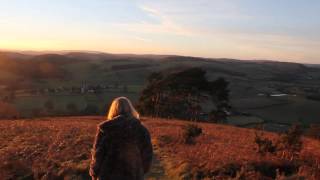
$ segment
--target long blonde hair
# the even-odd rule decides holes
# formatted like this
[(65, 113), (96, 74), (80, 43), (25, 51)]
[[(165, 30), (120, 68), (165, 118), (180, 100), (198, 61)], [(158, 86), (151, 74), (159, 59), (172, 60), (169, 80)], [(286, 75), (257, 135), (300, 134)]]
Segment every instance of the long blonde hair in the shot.
[(117, 116), (121, 115), (125, 115), (133, 117), (137, 119), (139, 119), (139, 113), (136, 111), (131, 102), (128, 98), (124, 97), (119, 97), (114, 99), (109, 109), (108, 115), (107, 116), (107, 120), (110, 120)]

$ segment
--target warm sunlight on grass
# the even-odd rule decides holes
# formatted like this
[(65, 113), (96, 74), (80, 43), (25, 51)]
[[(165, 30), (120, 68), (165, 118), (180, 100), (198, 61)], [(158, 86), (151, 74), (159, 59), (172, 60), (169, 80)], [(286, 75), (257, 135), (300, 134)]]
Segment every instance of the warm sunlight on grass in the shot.
[[(90, 151), (95, 133), (97, 124), (103, 120), (103, 117), (94, 116), (90, 117), (70, 117), (48, 118), (21, 120), (1, 120), (0, 129), (0, 177), (7, 179), (15, 179), (23, 177), (28, 178), (34, 177), (35, 179), (46, 178), (88, 179), (88, 168), (90, 160)], [(203, 134), (196, 139), (196, 143), (189, 145), (181, 142), (182, 129), (188, 122), (175, 120), (171, 120), (146, 118), (142, 118), (142, 121), (150, 131), (155, 146), (155, 150), (157, 159), (154, 165), (156, 169), (161, 170), (162, 174), (161, 165), (163, 165), (165, 173), (172, 177), (183, 177), (198, 174), (203, 175), (222, 173), (226, 173), (224, 177), (229, 177), (245, 164), (247, 164), (257, 167), (286, 167), (287, 163), (278, 156), (269, 154), (263, 157), (257, 153), (257, 148), (254, 142), (254, 130), (233, 127), (222, 125), (202, 123), (197, 123), (203, 129)], [(315, 140), (304, 138), (304, 147), (300, 156), (305, 158), (312, 157), (314, 161), (320, 160), (320, 142)], [(307, 161), (306, 161), (299, 173), (304, 173), (309, 172), (310, 168)], [(272, 139), (277, 138), (277, 135), (272, 133), (265, 133), (266, 136)], [(157, 176), (162, 175), (154, 172), (150, 174), (157, 174)]]

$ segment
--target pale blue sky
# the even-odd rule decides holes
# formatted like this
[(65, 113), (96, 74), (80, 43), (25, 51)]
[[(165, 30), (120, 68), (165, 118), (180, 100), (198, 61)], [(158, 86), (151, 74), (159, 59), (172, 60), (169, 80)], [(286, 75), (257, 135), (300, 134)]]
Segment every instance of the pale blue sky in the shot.
[(320, 0), (198, 0), (87, 0), (0, 0), (0, 49), (33, 50), (83, 50), (102, 51), (114, 53), (131, 53), (172, 54), (211, 57), (216, 57), (248, 59), (272, 59), (276, 60), (315, 63), (320, 63)]

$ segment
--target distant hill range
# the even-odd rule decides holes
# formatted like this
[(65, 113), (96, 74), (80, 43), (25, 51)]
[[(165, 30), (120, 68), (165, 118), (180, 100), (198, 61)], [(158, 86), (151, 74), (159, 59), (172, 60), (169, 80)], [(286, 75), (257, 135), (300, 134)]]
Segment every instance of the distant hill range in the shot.
[[(157, 60), (161, 60), (169, 58), (169, 59), (184, 58), (188, 58), (196, 60), (201, 60), (222, 61), (239, 61), (243, 62), (264, 63), (281, 63), (298, 64), (293, 62), (285, 62), (274, 60), (244, 60), (225, 58), (211, 58), (195, 57), (189, 56), (169, 55), (165, 55), (143, 54), (116, 54), (94, 51), (15, 51), (0, 51), (0, 57), (4, 56), (16, 59), (31, 59), (38, 56), (47, 55), (59, 55), (69, 57), (80, 60), (108, 60), (128, 58), (129, 59), (134, 59), (139, 58)], [(320, 64), (305, 64), (306, 66), (313, 67), (320, 67)]]
[[(160, 71), (174, 71), (190, 67), (200, 67), (206, 70), (209, 78), (223, 77), (232, 82), (231, 86), (235, 91), (235, 93), (264, 92), (278, 91), (283, 89), (283, 85), (308, 86), (312, 87), (320, 82), (320, 65), (307, 65), (296, 63), (270, 61), (223, 59), (193, 57), (170, 55), (146, 55), (124, 54), (113, 54), (97, 52), (47, 52), (43, 53), (35, 52), (8, 52), (4, 51), (0, 53), (0, 84), (5, 85), (14, 84), (18, 86), (30, 87), (34, 86), (56, 86), (57, 84), (63, 86), (69, 86), (73, 84), (79, 84), (84, 81), (93, 84), (117, 82), (121, 84), (138, 85), (143, 85), (147, 77), (151, 72)], [(282, 82), (282, 86), (277, 85)], [(51, 80), (55, 81), (54, 85)]]

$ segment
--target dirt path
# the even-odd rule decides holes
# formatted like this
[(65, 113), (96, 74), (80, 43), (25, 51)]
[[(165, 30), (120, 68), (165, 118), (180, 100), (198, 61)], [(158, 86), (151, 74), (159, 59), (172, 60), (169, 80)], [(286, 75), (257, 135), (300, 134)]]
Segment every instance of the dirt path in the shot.
[(147, 180), (169, 180), (169, 179), (165, 173), (165, 171), (157, 154), (155, 154), (153, 158), (153, 163), (150, 171), (145, 178)]

